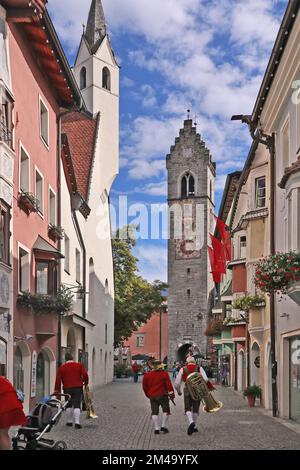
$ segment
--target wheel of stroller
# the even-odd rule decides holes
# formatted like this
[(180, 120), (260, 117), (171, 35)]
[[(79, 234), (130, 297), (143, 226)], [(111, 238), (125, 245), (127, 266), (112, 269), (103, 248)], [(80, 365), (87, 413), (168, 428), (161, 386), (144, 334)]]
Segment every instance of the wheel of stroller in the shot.
[(54, 446), (53, 449), (54, 450), (67, 450), (67, 444), (63, 441), (57, 441)]

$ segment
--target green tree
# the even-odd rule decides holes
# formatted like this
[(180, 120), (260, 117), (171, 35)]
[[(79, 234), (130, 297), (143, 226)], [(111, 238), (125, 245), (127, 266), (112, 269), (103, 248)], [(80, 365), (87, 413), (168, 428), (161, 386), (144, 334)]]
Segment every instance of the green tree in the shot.
[(159, 309), (164, 299), (161, 292), (166, 288), (166, 284), (160, 281), (149, 282), (138, 275), (137, 258), (131, 253), (136, 243), (133, 235), (134, 227), (126, 227), (117, 233), (116, 238), (112, 241), (114, 269), (115, 293), (115, 346), (119, 345), (131, 336), (133, 332), (137, 330), (141, 324), (145, 323), (150, 318), (154, 311)]

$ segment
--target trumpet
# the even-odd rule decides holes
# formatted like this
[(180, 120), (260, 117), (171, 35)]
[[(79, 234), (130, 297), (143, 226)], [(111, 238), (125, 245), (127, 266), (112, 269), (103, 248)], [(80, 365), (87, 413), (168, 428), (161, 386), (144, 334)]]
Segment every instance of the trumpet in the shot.
[(94, 411), (92, 400), (92, 395), (90, 391), (88, 386), (86, 385), (84, 389), (84, 399), (86, 406), (87, 411), (86, 418), (88, 419), (92, 418), (93, 419), (99, 418), (98, 417)]

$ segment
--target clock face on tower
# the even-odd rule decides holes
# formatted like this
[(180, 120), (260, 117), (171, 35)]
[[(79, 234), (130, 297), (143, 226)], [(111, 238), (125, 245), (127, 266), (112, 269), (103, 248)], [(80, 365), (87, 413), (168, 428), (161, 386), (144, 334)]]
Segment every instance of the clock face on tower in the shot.
[(198, 239), (195, 233), (195, 223), (193, 217), (188, 216), (184, 218), (182, 222), (182, 237), (176, 240), (176, 259), (196, 259), (201, 257), (201, 247)]
[(198, 247), (197, 246), (196, 239), (185, 239), (181, 240), (177, 240), (176, 245), (176, 259), (196, 259), (201, 257), (201, 250), (196, 248)]

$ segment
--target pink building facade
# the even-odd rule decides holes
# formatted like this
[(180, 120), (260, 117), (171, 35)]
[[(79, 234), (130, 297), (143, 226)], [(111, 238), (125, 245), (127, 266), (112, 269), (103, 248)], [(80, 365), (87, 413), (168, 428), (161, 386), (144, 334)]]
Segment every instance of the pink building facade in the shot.
[(129, 347), (131, 356), (140, 355), (153, 356), (163, 361), (166, 359), (168, 352), (168, 314), (166, 310), (159, 312), (155, 312), (148, 321), (148, 322), (142, 325), (130, 338), (124, 345), (125, 348)]
[[(5, 49), (7, 56), (8, 79), (2, 84), (7, 94), (7, 105), (2, 107), (2, 127), (7, 130), (3, 146), (9, 147), (12, 166), (12, 182), (6, 176), (1, 184), (11, 189), (11, 201), (8, 197), (0, 203), (3, 210), (8, 212), (7, 220), (3, 212), (9, 248), (9, 254), (3, 263), (10, 273), (11, 281), (9, 288), (11, 307), (7, 314), (9, 324), (11, 349), (6, 341), (6, 362), (10, 370), (2, 370), (14, 383), (15, 387), (23, 390), (25, 394), (25, 406), (27, 410), (40, 398), (52, 392), (51, 387), (55, 378), (58, 354), (59, 331), (58, 312), (36, 308), (29, 304), (20, 303), (20, 299), (29, 299), (33, 296), (55, 296), (60, 285), (58, 264), (61, 257), (60, 235), (57, 230), (61, 223), (59, 205), (59, 171), (61, 114), (81, 105), (81, 97), (48, 15), (40, 0), (34, 8), (26, 1), (16, 9), (13, 1), (6, 1), (1, 13), (5, 26)], [(3, 116), (5, 108), (5, 122)]]

